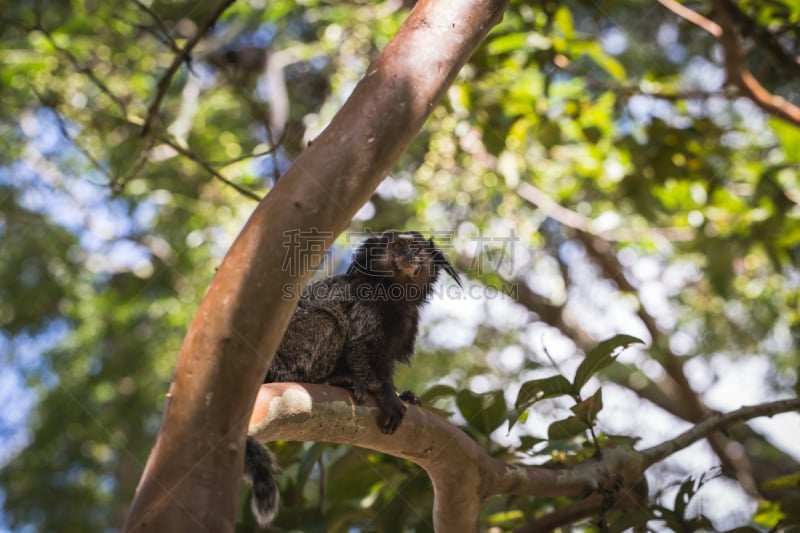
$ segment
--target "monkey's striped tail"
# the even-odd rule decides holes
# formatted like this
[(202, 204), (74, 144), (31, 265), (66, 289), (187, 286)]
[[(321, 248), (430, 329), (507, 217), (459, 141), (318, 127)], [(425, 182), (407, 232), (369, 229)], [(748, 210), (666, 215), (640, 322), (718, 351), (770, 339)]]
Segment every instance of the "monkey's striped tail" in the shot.
[(279, 504), (279, 491), (275, 476), (279, 473), (279, 467), (275, 456), (262, 444), (252, 437), (248, 435), (246, 443), (244, 473), (245, 480), (251, 485), (252, 489), (251, 509), (260, 527), (265, 528), (271, 523), (277, 513)]

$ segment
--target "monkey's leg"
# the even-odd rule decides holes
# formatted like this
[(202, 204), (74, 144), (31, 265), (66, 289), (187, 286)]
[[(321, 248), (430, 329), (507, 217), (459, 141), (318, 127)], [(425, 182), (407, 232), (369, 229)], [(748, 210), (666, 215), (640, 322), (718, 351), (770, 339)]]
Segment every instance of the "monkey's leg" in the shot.
[(378, 418), (378, 425), (385, 434), (394, 433), (399, 426), (405, 414), (407, 408), (405, 403), (398, 397), (392, 378), (394, 369), (390, 358), (382, 352), (382, 348), (371, 343), (361, 345), (351, 346), (346, 356), (347, 362), (352, 374), (351, 380), (354, 392), (354, 397), (357, 403), (363, 402), (366, 392), (374, 394), (380, 408), (381, 412)]
[(368, 390), (362, 386), (356, 386), (352, 376), (335, 375), (335, 376), (328, 378), (325, 382), (330, 385), (349, 389), (353, 395), (356, 404), (361, 405), (366, 401)]
[[(346, 388), (351, 390), (356, 398), (356, 403), (360, 405), (366, 400), (366, 394), (368, 391), (362, 388), (356, 391), (356, 387), (351, 376), (334, 376), (327, 379), (326, 383), (330, 385)], [(419, 406), (423, 405), (420, 399), (412, 390), (406, 390), (401, 393), (397, 390), (396, 392), (401, 400), (409, 404)]]
[(404, 418), (407, 407), (405, 403), (398, 397), (393, 384), (387, 387), (383, 387), (378, 391), (374, 391), (375, 396), (381, 409), (381, 413), (378, 418), (378, 425), (385, 434), (390, 434), (395, 432)]
[(404, 390), (399, 396), (401, 400), (412, 405), (422, 406), (421, 401), (419, 397), (413, 392), (409, 390)]

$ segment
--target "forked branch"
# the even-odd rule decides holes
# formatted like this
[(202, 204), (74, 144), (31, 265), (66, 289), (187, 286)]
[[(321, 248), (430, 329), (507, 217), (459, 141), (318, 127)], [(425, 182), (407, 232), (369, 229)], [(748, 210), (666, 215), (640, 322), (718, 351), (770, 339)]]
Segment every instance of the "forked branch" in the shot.
[[(767, 113), (795, 125), (800, 126), (800, 108), (782, 97), (767, 90), (747, 68), (745, 52), (740, 42), (740, 36), (733, 16), (744, 16), (727, 0), (712, 0), (716, 22), (674, 0), (658, 0), (662, 5), (677, 15), (705, 30), (719, 40), (724, 52), (724, 65), (728, 82)], [(798, 68), (796, 60), (791, 65), (793, 70)]]
[[(250, 422), (250, 433), (263, 441), (283, 440), (327, 442), (354, 445), (410, 460), (425, 469), (431, 479), (434, 490), (434, 525), (437, 532), (478, 531), (478, 517), (481, 505), (489, 496), (497, 494), (515, 494), (544, 497), (588, 495), (599, 490), (615, 490), (620, 487), (631, 487), (641, 480), (647, 468), (716, 430), (754, 418), (800, 409), (800, 399), (785, 400), (743, 408), (727, 414), (713, 415), (678, 437), (643, 451), (619, 448), (603, 450), (602, 460), (590, 460), (571, 470), (510, 464), (492, 458), (461, 430), (438, 416), (421, 408), (410, 406), (399, 429), (392, 435), (384, 435), (376, 425), (377, 405), (369, 400), (364, 406), (355, 405), (348, 390), (332, 386), (290, 383), (272, 383), (261, 387)], [(599, 506), (599, 500), (590, 498), (574, 512), (581, 517)]]

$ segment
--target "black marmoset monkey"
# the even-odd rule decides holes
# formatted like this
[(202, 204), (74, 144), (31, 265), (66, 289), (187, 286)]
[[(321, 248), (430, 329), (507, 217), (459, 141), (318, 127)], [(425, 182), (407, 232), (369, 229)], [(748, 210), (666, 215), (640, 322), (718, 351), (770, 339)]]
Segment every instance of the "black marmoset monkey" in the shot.
[[(410, 363), (417, 334), (420, 309), (429, 299), (442, 269), (461, 285), (460, 277), (441, 250), (417, 231), (403, 232), (391, 230), (369, 237), (357, 250), (346, 273), (312, 283), (304, 290), (265, 379), (264, 383), (289, 381), (338, 385), (352, 388), (355, 403), (363, 404), (368, 393), (374, 394), (379, 406), (378, 426), (386, 434), (394, 433), (407, 411), (405, 403), (420, 404), (419, 398), (408, 390), (398, 396), (393, 380), (396, 363)], [(245, 454), (245, 477), (253, 487), (252, 510), (259, 524), (264, 527), (271, 523), (278, 508), (277, 465), (275, 459), (265, 446), (248, 436)]]

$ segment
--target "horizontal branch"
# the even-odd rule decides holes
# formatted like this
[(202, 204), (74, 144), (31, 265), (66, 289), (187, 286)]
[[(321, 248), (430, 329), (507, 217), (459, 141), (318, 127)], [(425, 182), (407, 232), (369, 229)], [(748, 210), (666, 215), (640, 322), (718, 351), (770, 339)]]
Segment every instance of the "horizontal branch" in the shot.
[(800, 410), (800, 398), (794, 398), (750, 406), (746, 406), (734, 411), (725, 414), (719, 413), (712, 414), (705, 419), (675, 438), (647, 449), (641, 452), (647, 466), (654, 464), (704, 438), (715, 431), (756, 418), (766, 416), (773, 416), (781, 413)]
[(605, 495), (601, 494), (594, 494), (586, 498), (562, 505), (551, 512), (536, 518), (513, 532), (515, 533), (537, 533), (553, 531), (559, 528), (585, 520), (591, 517), (607, 513), (614, 510), (627, 509), (634, 509), (644, 505), (638, 498), (634, 491), (625, 490), (618, 493), (613, 501), (609, 503)]
[(516, 192), (524, 201), (540, 210), (544, 214), (563, 225), (570, 228), (611, 241), (618, 241), (635, 240), (657, 236), (665, 238), (671, 242), (688, 241), (694, 237), (693, 230), (675, 227), (663, 228), (619, 228), (607, 231), (598, 231), (593, 228), (592, 220), (561, 205), (551, 198), (542, 190), (527, 182), (522, 182), (516, 187)]
[[(600, 460), (587, 461), (572, 469), (560, 469), (510, 464), (492, 458), (472, 439), (448, 421), (422, 408), (410, 406), (399, 429), (392, 435), (384, 435), (376, 425), (377, 405), (371, 398), (363, 405), (356, 405), (347, 389), (320, 384), (272, 383), (261, 386), (251, 418), (249, 433), (264, 442), (279, 440), (324, 442), (353, 445), (409, 460), (423, 468), (431, 478), (434, 490), (434, 527), (438, 533), (478, 531), (479, 509), (488, 496), (498, 494), (514, 494), (543, 497), (587, 495), (598, 490), (615, 491), (621, 487), (631, 488), (642, 479), (647, 468), (716, 430), (757, 417), (800, 409), (800, 398), (747, 407), (727, 414), (715, 414), (674, 439), (640, 452), (629, 448), (604, 449)], [(582, 517), (598, 505), (591, 499), (585, 504), (576, 504), (574, 511)]]
[(377, 406), (371, 398), (363, 406), (355, 405), (349, 392), (343, 388), (324, 385), (285, 383), (272, 383), (261, 387), (250, 421), (250, 434), (263, 441), (285, 440), (326, 442), (354, 445), (409, 460), (424, 468), (432, 480), (434, 491), (434, 525), (437, 532), (465, 532), (478, 530), (477, 519), (481, 505), (488, 496), (501, 493), (509, 493), (533, 496), (582, 495), (592, 490), (592, 480), (569, 471), (533, 466), (512, 465), (492, 458), (474, 441), (458, 428), (437, 415), (418, 407), (409, 406), (404, 419), (398, 430), (392, 435), (384, 435), (376, 425)]

